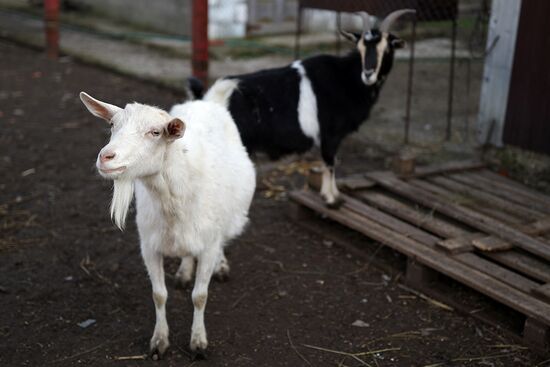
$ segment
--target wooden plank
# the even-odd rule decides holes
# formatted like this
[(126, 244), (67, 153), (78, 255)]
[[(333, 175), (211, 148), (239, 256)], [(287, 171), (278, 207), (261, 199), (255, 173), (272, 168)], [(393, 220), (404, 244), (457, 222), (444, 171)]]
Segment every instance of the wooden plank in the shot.
[(348, 209), (345, 204), (338, 210), (329, 209), (313, 194), (303, 191), (301, 192), (291, 192), (290, 197), (306, 206), (379, 242), (393, 248), (407, 256), (468, 286), (516, 310), (545, 324), (550, 325), (550, 305), (524, 293), (482, 272), (476, 270), (438, 251), (415, 240), (383, 226), (368, 218), (360, 215)]
[(374, 181), (367, 179), (363, 175), (354, 177), (354, 176), (342, 178), (337, 180), (337, 186), (342, 189), (353, 190), (365, 189), (370, 188), (376, 185)]
[(547, 300), (550, 300), (550, 283), (547, 283), (533, 289), (533, 292), (540, 296), (541, 297)]
[(547, 217), (542, 219), (525, 225), (518, 228), (521, 231), (529, 235), (534, 236), (546, 234), (550, 231), (550, 217)]
[(372, 191), (363, 191), (357, 194), (359, 197), (368, 203), (408, 222), (412, 223), (433, 233), (443, 237), (458, 237), (466, 234), (467, 231), (457, 226), (455, 226), (433, 216), (433, 213), (424, 213), (386, 195)]
[(341, 195), (344, 200), (344, 206), (358, 214), (366, 216), (378, 223), (399, 232), (400, 234), (414, 239), (428, 246), (434, 247), (438, 240), (440, 239), (396, 218), (381, 211), (364, 204), (362, 202), (344, 194)]
[(472, 239), (480, 237), (485, 235), (481, 233), (467, 233), (466, 235), (458, 236), (460, 237), (451, 238), (443, 240), (437, 242), (437, 245), (444, 249), (448, 252), (452, 254), (456, 254), (471, 251), (475, 248), (472, 243)]
[[(364, 177), (364, 174), (357, 174), (337, 179), (337, 186), (342, 189), (353, 190), (370, 188), (376, 185), (375, 182)], [(322, 171), (318, 169), (310, 169), (310, 171), (307, 180), (308, 186), (316, 190), (320, 190), (322, 183)]]
[(488, 237), (477, 238), (473, 239), (472, 242), (473, 246), (478, 249), (485, 252), (492, 252), (508, 250), (513, 248), (513, 244), (495, 236), (486, 236)]
[(468, 265), (509, 285), (523, 292), (529, 293), (540, 287), (540, 284), (494, 263), (472, 253), (461, 253), (452, 257)]
[(539, 202), (545, 205), (545, 207), (550, 207), (550, 198), (549, 196), (531, 189), (520, 183), (506, 177), (497, 174), (489, 170), (479, 170), (481, 171), (476, 171), (474, 177), (484, 177), (487, 182), (492, 182), (496, 186), (508, 191), (520, 197), (524, 197), (534, 202)]
[(465, 223), (478, 230), (504, 238), (516, 246), (541, 257), (550, 261), (550, 246), (540, 240), (529, 236), (519, 231), (488, 216), (456, 204), (452, 203), (424, 190), (419, 189), (397, 178), (392, 173), (379, 173), (375, 174), (368, 174), (368, 176), (389, 190), (437, 211), (457, 220)]
[(507, 187), (500, 182), (489, 179), (478, 172), (473, 172), (469, 173), (461, 173), (448, 176), (454, 180), (459, 181), (470, 186), (483, 191), (493, 196), (497, 196), (507, 201), (536, 211), (540, 213), (550, 214), (550, 205), (530, 195), (525, 195), (519, 188)]
[(463, 195), (458, 194), (423, 180), (416, 179), (407, 181), (410, 184), (421, 189), (427, 190), (448, 199), (453, 201), (454, 203), (471, 207), (491, 217), (499, 220), (505, 223), (516, 225), (526, 224), (524, 220), (501, 210), (496, 210), (489, 207), (481, 205)]
[(408, 285), (415, 287), (422, 287), (420, 288), (428, 287), (435, 281), (440, 277), (440, 273), (408, 257), (407, 262), (405, 278)]
[(412, 175), (407, 175), (406, 177), (416, 178), (423, 177), (445, 173), (465, 171), (478, 169), (486, 167), (485, 163), (475, 160), (467, 160), (465, 161), (456, 161), (446, 162), (441, 164), (425, 166), (417, 167)]
[(503, 264), (535, 279), (545, 282), (550, 282), (550, 264), (542, 261), (527, 254), (517, 252), (508, 251), (504, 252), (488, 253), (485, 255), (493, 260)]
[(437, 184), (446, 188), (453, 192), (457, 192), (483, 202), (491, 206), (506, 212), (512, 212), (529, 220), (536, 220), (545, 216), (543, 213), (527, 208), (526, 207), (501, 198), (501, 197), (485, 192), (475, 187), (444, 177), (430, 177), (427, 181)]

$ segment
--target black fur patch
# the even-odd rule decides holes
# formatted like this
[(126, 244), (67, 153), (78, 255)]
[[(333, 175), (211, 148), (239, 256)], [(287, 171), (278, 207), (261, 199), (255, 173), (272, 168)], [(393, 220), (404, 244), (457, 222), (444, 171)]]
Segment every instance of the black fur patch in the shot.
[[(312, 148), (314, 141), (302, 132), (298, 118), (298, 105), (300, 93), (300, 76), (298, 70), (289, 66), (261, 71), (255, 73), (229, 77), (238, 80), (238, 86), (229, 99), (229, 109), (236, 122), (244, 144), (249, 152), (262, 151), (267, 153), (273, 160), (290, 153), (302, 153)], [(371, 86), (366, 85), (361, 81), (362, 66), (361, 57), (357, 50), (343, 57), (320, 55), (303, 60), (302, 64), (311, 83), (317, 101), (322, 157), (328, 166), (333, 166), (336, 153), (342, 140), (357, 129), (368, 117), (371, 109), (377, 100), (382, 84), (392, 67), (394, 53), (392, 47), (384, 56), (378, 76), (379, 82)]]
[(287, 154), (305, 152), (313, 146), (313, 140), (302, 133), (298, 118), (298, 109), (300, 77), (297, 70), (289, 66), (287, 67), (267, 70), (235, 77), (239, 82), (238, 87), (231, 96), (229, 102), (229, 110), (236, 122), (244, 144), (249, 152), (262, 151), (268, 154), (273, 159), (277, 159)]

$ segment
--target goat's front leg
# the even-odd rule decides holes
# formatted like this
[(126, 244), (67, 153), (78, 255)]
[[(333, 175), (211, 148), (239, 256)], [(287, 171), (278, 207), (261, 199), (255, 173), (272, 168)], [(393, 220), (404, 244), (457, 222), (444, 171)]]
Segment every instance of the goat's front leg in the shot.
[(335, 170), (333, 164), (332, 166), (324, 165), (322, 173), (322, 181), (320, 193), (327, 206), (333, 208), (338, 208), (343, 202), (336, 184), (335, 174)]
[(156, 316), (156, 321), (153, 335), (150, 342), (150, 355), (153, 360), (160, 359), (169, 346), (169, 330), (166, 318), (166, 314), (165, 307), (167, 299), (167, 291), (165, 281), (163, 263), (163, 255), (155, 251), (144, 251), (143, 256), (144, 260), (152, 285), (152, 293), (155, 306)]
[(192, 292), (192, 298), (194, 309), (193, 319), (190, 343), (190, 348), (193, 353), (193, 358), (201, 357), (204, 358), (206, 349), (208, 344), (206, 331), (204, 323), (204, 313), (207, 301), (208, 293), (208, 287), (219, 257), (219, 252), (222, 246), (216, 245), (206, 249), (198, 257), (194, 288)]

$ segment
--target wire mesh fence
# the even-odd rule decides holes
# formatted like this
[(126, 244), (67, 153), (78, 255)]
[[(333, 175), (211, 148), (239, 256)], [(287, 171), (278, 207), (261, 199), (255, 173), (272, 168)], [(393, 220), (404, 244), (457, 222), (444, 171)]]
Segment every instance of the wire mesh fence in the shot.
[[(478, 110), (479, 90), (485, 53), (491, 51), (491, 45), (487, 46), (486, 37), (490, 6), (490, 0), (210, 0), (209, 8), (211, 80), (224, 75), (255, 71), (264, 68), (275, 67), (292, 61), (294, 57), (294, 35), (301, 8), (303, 13), (301, 58), (320, 53), (343, 53), (354, 46), (336, 43), (338, 26), (348, 30), (359, 30), (362, 22), (353, 12), (364, 10), (381, 19), (392, 11), (401, 8), (413, 8), (417, 10), (416, 18), (408, 17), (394, 27), (394, 32), (409, 42), (409, 48), (396, 52), (397, 62), (367, 127), (371, 127), (381, 134), (390, 135), (392, 141), (433, 142), (448, 140), (469, 141), (474, 131), (473, 126)], [(130, 18), (119, 23), (120, 12), (116, 11), (109, 21), (109, 7), (102, 8), (105, 13), (97, 14), (87, 8), (89, 0), (70, 0), (83, 5), (72, 10), (62, 7), (61, 44), (84, 54), (84, 58), (98, 57), (92, 48), (81, 45), (108, 44), (113, 51), (105, 63), (117, 63), (115, 67), (152, 79), (157, 78), (171, 85), (180, 86), (190, 72), (190, 37), (182, 35), (180, 27), (164, 27), (164, 33), (139, 22), (134, 27)], [(148, 12), (159, 21), (176, 18), (183, 24), (191, 24), (190, 0), (158, 0)], [(25, 23), (16, 19), (12, 21), (14, 30), (29, 22), (29, 34), (37, 28), (25, 17)], [(130, 1), (128, 14), (139, 13), (139, 8)], [(414, 43), (414, 65), (409, 64)], [(169, 11), (172, 18), (162, 15), (162, 11)], [(29, 4), (28, 0), (19, 0), (21, 4)], [(128, 50), (126, 59), (122, 50)]]
[[(406, 78), (405, 95), (403, 99), (404, 115), (396, 119), (403, 128), (403, 141), (407, 143), (411, 140), (411, 134), (421, 141), (437, 141), (441, 139), (449, 141), (456, 137), (461, 141), (469, 141), (472, 130), (471, 123), (475, 118), (481, 73), (481, 64), (485, 51), (487, 26), (490, 8), (488, 0), (442, 0), (438, 1), (418, 0), (300, 0), (297, 21), (298, 37), (307, 26), (303, 25), (303, 11), (333, 11), (337, 28), (350, 26), (342, 22), (341, 13), (350, 13), (364, 11), (379, 19), (398, 9), (408, 8), (417, 10), (415, 16), (409, 17), (397, 27), (398, 34), (410, 42), (410, 54), (398, 53), (397, 58), (407, 59), (409, 64), (405, 73), (402, 77)], [(431, 79), (430, 83), (415, 83), (420, 75), (424, 74)], [(448, 70), (443, 73), (444, 63), (448, 63)], [(441, 109), (442, 105), (446, 105), (446, 110)]]

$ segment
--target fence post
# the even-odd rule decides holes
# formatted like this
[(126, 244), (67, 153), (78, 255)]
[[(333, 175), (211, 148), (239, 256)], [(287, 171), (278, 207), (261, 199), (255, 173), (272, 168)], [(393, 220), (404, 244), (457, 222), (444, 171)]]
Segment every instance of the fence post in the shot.
[(59, 54), (59, 0), (44, 0), (44, 15), (46, 50), (48, 57), (54, 59), (58, 58)]
[(206, 87), (208, 84), (208, 7), (208, 0), (193, 0), (192, 11), (192, 68), (193, 76), (199, 79)]

